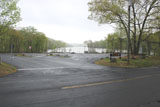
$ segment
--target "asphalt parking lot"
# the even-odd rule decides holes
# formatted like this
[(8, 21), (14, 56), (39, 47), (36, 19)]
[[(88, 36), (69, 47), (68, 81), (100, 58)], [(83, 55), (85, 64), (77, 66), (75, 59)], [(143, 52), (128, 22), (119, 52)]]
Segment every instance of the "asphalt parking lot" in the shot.
[(125, 68), (118, 68), (95, 65), (93, 62), (98, 59), (103, 58), (109, 56), (105, 54), (67, 54), (71, 57), (47, 56), (44, 54), (27, 54), (34, 57), (19, 57), (15, 56), (13, 57), (9, 54), (1, 54), (3, 61), (11, 64), (17, 67), (18, 72), (4, 77), (0, 77), (0, 107), (160, 107), (160, 67), (140, 68), (129, 69)]

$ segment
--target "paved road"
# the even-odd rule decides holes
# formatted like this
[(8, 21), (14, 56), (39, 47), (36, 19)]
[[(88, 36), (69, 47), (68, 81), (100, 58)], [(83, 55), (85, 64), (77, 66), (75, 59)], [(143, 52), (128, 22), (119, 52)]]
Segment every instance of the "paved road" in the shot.
[(93, 64), (94, 61), (102, 57), (106, 57), (108, 55), (100, 54), (102, 55), (90, 54), (73, 54), (69, 56), (72, 56), (67, 58), (52, 56), (46, 56), (42, 54), (38, 54), (33, 57), (15, 57), (11, 59), (10, 54), (2, 54), (3, 61), (10, 63), (17, 67), (19, 71), (17, 73), (9, 75), (4, 77), (0, 77), (0, 107), (160, 107), (160, 67), (156, 67), (135, 69), (131, 69), (106, 67)]

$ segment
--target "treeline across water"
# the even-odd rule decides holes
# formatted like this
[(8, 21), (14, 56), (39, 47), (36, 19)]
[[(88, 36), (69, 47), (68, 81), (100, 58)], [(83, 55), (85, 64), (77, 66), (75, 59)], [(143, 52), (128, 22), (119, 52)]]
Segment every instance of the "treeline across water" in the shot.
[(11, 52), (20, 53), (29, 53), (27, 52), (36, 53), (40, 53), (45, 52), (49, 49), (59, 48), (61, 47), (65, 47), (65, 43), (61, 41), (54, 40), (46, 37), (44, 33), (38, 31), (33, 27), (27, 27), (16, 30), (18, 29), (9, 28), (7, 32), (7, 33), (4, 34), (0, 36), (0, 52), (3, 53), (7, 53), (13, 51)]
[[(84, 42), (84, 44), (86, 44), (88, 48), (89, 51), (90, 49), (90, 52), (94, 52), (94, 49), (97, 48), (101, 48), (106, 49), (106, 52), (110, 53), (115, 52), (126, 53), (127, 51), (128, 46), (127, 39), (127, 38), (123, 32), (119, 33), (118, 31), (116, 32), (111, 34), (107, 34), (109, 35), (103, 40), (97, 41), (93, 41), (89, 40)], [(156, 31), (158, 32), (152, 33), (148, 36), (147, 34), (142, 36), (141, 47), (140, 45), (139, 53), (149, 55), (149, 56), (151, 55), (160, 56), (160, 31)], [(134, 42), (131, 36), (131, 43), (133, 43)], [(133, 54), (132, 50), (131, 53), (132, 54)], [(134, 46), (132, 45), (131, 45), (132, 47)]]

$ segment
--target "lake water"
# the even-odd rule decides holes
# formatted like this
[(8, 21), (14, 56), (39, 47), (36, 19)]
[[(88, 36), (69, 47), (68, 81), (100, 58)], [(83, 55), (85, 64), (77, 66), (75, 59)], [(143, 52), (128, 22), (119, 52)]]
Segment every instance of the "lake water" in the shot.
[(80, 53), (84, 53), (86, 51), (93, 52), (94, 51), (99, 53), (106, 52), (106, 49), (99, 48), (89, 49), (87, 48), (89, 47), (67, 47), (63, 48), (59, 48), (52, 50), (48, 50), (48, 52), (67, 52), (72, 53), (70, 52)]

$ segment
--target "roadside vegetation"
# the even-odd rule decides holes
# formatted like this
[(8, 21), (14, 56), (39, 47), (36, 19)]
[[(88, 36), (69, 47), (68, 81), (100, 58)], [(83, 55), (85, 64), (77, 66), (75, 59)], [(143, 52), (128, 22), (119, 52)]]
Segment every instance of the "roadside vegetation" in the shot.
[(16, 68), (10, 65), (5, 63), (1, 63), (0, 66), (0, 76), (3, 76), (14, 73), (16, 72)]
[(1, 45), (0, 46), (0, 52), (7, 53), (12, 51), (14, 53), (40, 53), (45, 52), (49, 49), (53, 49), (58, 48), (65, 47), (66, 43), (61, 41), (51, 39), (46, 37), (44, 33), (38, 31), (33, 27), (29, 26), (31, 27), (20, 28), (19, 30), (11, 28), (8, 28), (8, 32), (7, 33), (0, 36)]
[[(137, 58), (131, 58), (130, 63), (128, 66), (127, 61), (118, 59), (115, 60), (118, 62), (112, 63), (111, 63), (109, 59), (103, 59), (96, 62), (96, 64), (111, 66), (126, 67), (140, 67), (155, 66), (160, 65), (160, 28), (160, 1), (158, 0), (132, 0), (132, 3), (128, 4), (129, 1), (123, 0), (93, 0), (89, 2), (88, 3), (90, 14), (88, 18), (97, 22), (100, 24), (114, 24), (115, 28), (115, 32), (108, 35), (104, 40), (98, 41), (94, 41), (94, 42), (90, 40), (83, 42), (91, 49), (89, 50), (94, 50), (94, 48), (106, 48), (106, 53), (127, 53), (128, 47), (129, 45), (129, 49), (130, 53), (133, 57), (140, 56), (142, 55), (146, 57), (145, 59)], [(129, 18), (129, 13), (130, 15), (130, 19)], [(129, 25), (129, 19), (130, 23)]]
[(151, 57), (142, 58), (138, 58), (134, 59), (136, 58), (130, 60), (130, 64), (128, 66), (127, 59), (126, 57), (122, 57), (122, 59), (116, 58), (116, 62), (111, 62), (109, 58), (106, 58), (96, 61), (95, 64), (107, 66), (120, 67), (132, 68), (147, 67), (160, 66), (160, 57), (156, 56), (149, 56)]
[[(129, 45), (131, 54), (136, 55), (141, 54), (145, 54), (149, 56), (152, 55), (156, 56), (160, 56), (160, 5), (160, 1), (158, 0), (146, 0), (148, 1), (142, 0), (132, 0), (130, 15), (131, 15), (130, 20), (130, 31), (129, 31), (128, 22), (128, 13), (129, 15), (128, 8), (128, 1), (124, 0), (93, 0), (88, 3), (90, 14), (88, 18), (97, 22), (100, 24), (114, 24), (115, 32), (107, 35), (104, 40), (97, 41), (93, 41), (89, 40), (84, 42), (90, 50), (94, 50), (94, 48), (104, 48), (106, 49), (108, 53), (119, 52), (127, 53), (127, 48)], [(128, 36), (128, 31), (129, 33), (130, 32), (130, 36)]]
[[(131, 54), (137, 55), (142, 49), (143, 48), (147, 49), (149, 55), (151, 50), (160, 52), (160, 11), (160, 1), (158, 0), (132, 0), (132, 4), (128, 5), (129, 1), (125, 0), (93, 0), (88, 3), (90, 14), (88, 18), (97, 22), (100, 24), (114, 24), (115, 26), (115, 33), (110, 34), (107, 38), (108, 42), (107, 48), (112, 47), (112, 52), (113, 52), (117, 50), (116, 48), (122, 46), (122, 42), (127, 40), (127, 42), (124, 42), (126, 46), (129, 46)], [(130, 14), (130, 20), (129, 17), (129, 12)], [(129, 19), (130, 21), (130, 27), (129, 24)], [(127, 34), (130, 32), (130, 35)], [(130, 13), (129, 11), (128, 9), (130, 9)]]
[(27, 55), (23, 53), (17, 53), (19, 54), (15, 54), (14, 56), (23, 57), (33, 57), (28, 55)]

